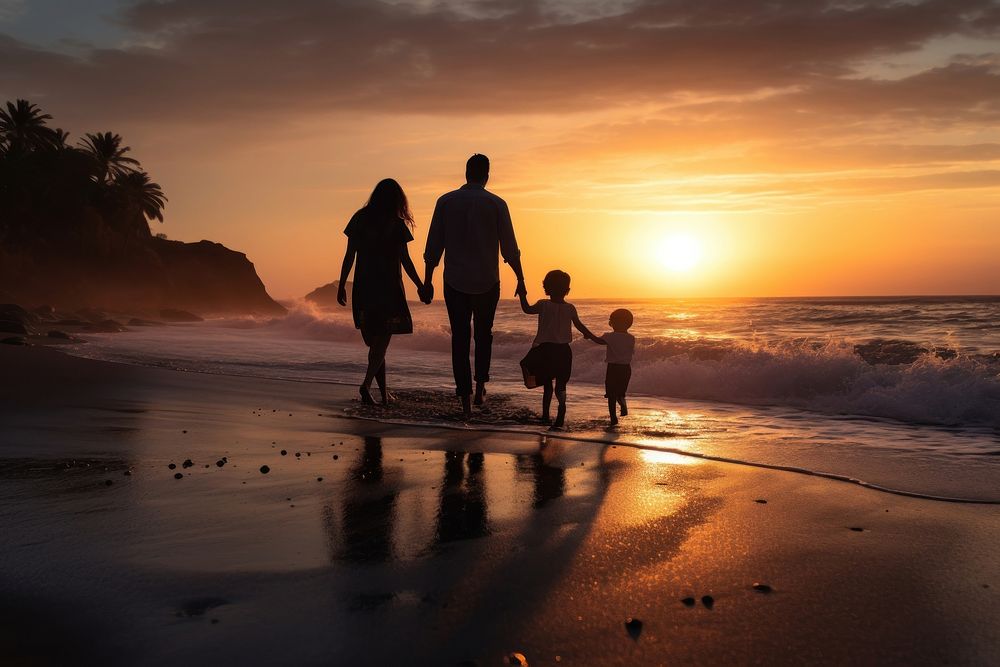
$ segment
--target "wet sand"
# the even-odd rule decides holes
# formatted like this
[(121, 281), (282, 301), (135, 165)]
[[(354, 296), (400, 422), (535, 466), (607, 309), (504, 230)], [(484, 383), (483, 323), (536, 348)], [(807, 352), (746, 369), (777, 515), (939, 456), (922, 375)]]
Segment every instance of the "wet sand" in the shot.
[(53, 350), (0, 346), (0, 616), (0, 653), (4, 663), (502, 665), (516, 651), (531, 665), (752, 664), (824, 663), (995, 664), (1000, 657), (1000, 508), (901, 497), (821, 478), (611, 445), (532, 436), (391, 425), (342, 417), (355, 392), (349, 387), (200, 375), (109, 364), (64, 356)]

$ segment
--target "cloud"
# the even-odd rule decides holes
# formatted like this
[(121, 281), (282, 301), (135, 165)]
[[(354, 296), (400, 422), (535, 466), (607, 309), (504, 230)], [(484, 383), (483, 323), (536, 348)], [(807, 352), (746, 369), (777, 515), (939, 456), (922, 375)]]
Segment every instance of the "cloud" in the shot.
[(522, 0), (438, 4), (393, 4), (363, 0), (289, 0), (280, 4), (264, 0), (147, 0), (125, 8), (117, 19), (138, 37), (131, 43), (153, 46), (94, 50), (84, 56), (53, 61), (53, 56), (9, 38), (0, 48), (0, 90), (8, 93), (33, 88), (52, 94), (72, 95), (76, 103), (121, 105), (133, 112), (210, 117), (255, 110), (305, 112), (338, 109), (446, 114), (549, 112), (620, 105), (685, 93), (746, 93), (768, 87), (825, 86), (835, 96), (837, 82), (862, 60), (912, 49), (937, 36), (993, 34), (998, 22), (996, 9), (989, 0), (929, 0), (913, 3), (881, 1), (845, 3), (799, 0), (750, 3), (743, 0), (651, 1), (620, 5), (613, 14), (568, 13), (572, 3), (544, 4)]
[(0, 0), (0, 22), (7, 21), (17, 17), (24, 12), (24, 0)]
[[(59, 116), (57, 107), (102, 120), (100, 125), (185, 123), (202, 126), (262, 128), (324, 115), (446, 117), (459, 124), (477, 116), (496, 118), (497, 128), (511, 129), (531, 115), (606, 114), (603, 122), (576, 121), (538, 141), (546, 159), (570, 165), (581, 178), (624, 169), (623, 178), (677, 178), (679, 174), (744, 178), (755, 173), (763, 197), (800, 197), (806, 180), (819, 189), (910, 191), (936, 179), (950, 187), (994, 187), (1000, 113), (1000, 55), (946, 49), (995, 38), (1000, 30), (1000, 9), (994, 0), (770, 0), (645, 0), (614, 3), (516, 0), (381, 2), (370, 0), (144, 0), (123, 8), (115, 20), (129, 35), (125, 45), (58, 54), (0, 34), (0, 97), (27, 96)], [(909, 76), (882, 78), (870, 74), (870, 63), (896, 56), (916, 58)], [(679, 188), (708, 195), (721, 181), (702, 178)], [(873, 181), (865, 170), (895, 167), (911, 171)], [(745, 198), (752, 187), (741, 180), (732, 197)], [(802, 171), (802, 180), (786, 177)]]

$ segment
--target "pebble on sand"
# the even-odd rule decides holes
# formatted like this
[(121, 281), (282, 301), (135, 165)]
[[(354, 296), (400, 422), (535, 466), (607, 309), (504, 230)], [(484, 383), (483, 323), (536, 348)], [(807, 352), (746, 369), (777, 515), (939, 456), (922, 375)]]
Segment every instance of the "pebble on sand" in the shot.
[(131, 476), (131, 471), (127, 470), (122, 474), (125, 476)]
[(862, 527), (851, 527), (849, 528), (851, 531), (858, 532), (864, 532), (865, 529)]
[(714, 599), (711, 595), (706, 595), (701, 598), (702, 604), (708, 609), (712, 609), (714, 605)]
[(643, 625), (641, 620), (634, 618), (628, 618), (625, 622), (626, 631), (633, 640), (637, 640), (642, 631)]
[(317, 481), (320, 482), (322, 482), (324, 478), (322, 477), (317, 477)]
[(688, 607), (693, 607), (696, 603), (695, 598), (691, 597), (687, 597), (680, 599), (681, 603)]
[(226, 461), (222, 459), (221, 459), (216, 462), (217, 467), (223, 467), (226, 463)]
[(280, 452), (280, 453), (282, 456), (286, 456), (287, 454), (287, 450), (282, 449)]
[(174, 478), (176, 479), (180, 479), (183, 478), (184, 475), (182, 473), (178, 472), (174, 474)]
[(113, 485), (113, 481), (110, 479), (109, 479), (105, 481), (105, 485), (108, 486), (109, 486)]
[(266, 465), (262, 465), (260, 468), (260, 472), (263, 474), (266, 474), (270, 472), (270, 468)]
[(334, 454), (333, 456), (333, 460), (337, 460), (339, 459), (339, 455)]
[(169, 468), (167, 469), (173, 470), (177, 468), (176, 464), (172, 463), (171, 463), (167, 466)]
[(184, 468), (189, 468), (193, 466), (194, 464), (191, 459), (186, 459), (182, 464), (183, 469)]
[(773, 588), (769, 585), (763, 583), (755, 582), (752, 586), (753, 589), (758, 592), (767, 594), (773, 592)]
[(769, 502), (765, 499), (757, 499), (753, 502), (760, 504), (766, 504)]

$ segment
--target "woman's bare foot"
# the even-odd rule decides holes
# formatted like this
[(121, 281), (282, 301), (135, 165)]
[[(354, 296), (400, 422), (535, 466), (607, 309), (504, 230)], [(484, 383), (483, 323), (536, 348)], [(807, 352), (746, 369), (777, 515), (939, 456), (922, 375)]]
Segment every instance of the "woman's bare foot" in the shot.
[(477, 406), (482, 406), (484, 403), (485, 396), (487, 392), (484, 383), (477, 383), (473, 400), (473, 404)]
[(396, 402), (396, 396), (391, 392), (388, 389), (380, 387), (380, 391), (382, 396), (382, 400), (381, 402), (383, 406), (387, 406), (391, 404)]

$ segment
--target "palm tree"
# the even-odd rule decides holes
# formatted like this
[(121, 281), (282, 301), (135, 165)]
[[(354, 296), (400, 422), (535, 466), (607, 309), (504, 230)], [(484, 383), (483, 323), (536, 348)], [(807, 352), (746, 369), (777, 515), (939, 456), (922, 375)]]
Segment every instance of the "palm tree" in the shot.
[(131, 171), (117, 175), (114, 182), (121, 197), (127, 208), (141, 214), (146, 219), (151, 220), (155, 219), (162, 223), (164, 218), (162, 212), (165, 207), (167, 200), (160, 185), (151, 181), (150, 176), (142, 171)]
[(125, 155), (130, 151), (130, 147), (121, 145), (122, 136), (108, 132), (94, 134), (88, 133), (81, 143), (81, 148), (92, 159), (94, 167), (94, 180), (101, 184), (107, 184), (121, 176), (136, 172), (139, 166), (139, 161)]
[(51, 116), (43, 113), (36, 105), (23, 99), (19, 99), (13, 103), (8, 101), (4, 109), (0, 109), (0, 135), (3, 139), (6, 146), (5, 152), (16, 153), (51, 146), (53, 131), (46, 126), (46, 121), (51, 120)]
[(69, 133), (61, 128), (57, 128), (52, 132), (50, 146), (57, 151), (63, 151), (71, 148), (68, 143)]

